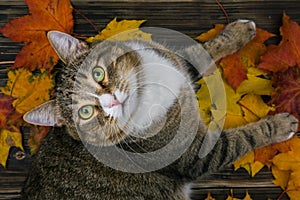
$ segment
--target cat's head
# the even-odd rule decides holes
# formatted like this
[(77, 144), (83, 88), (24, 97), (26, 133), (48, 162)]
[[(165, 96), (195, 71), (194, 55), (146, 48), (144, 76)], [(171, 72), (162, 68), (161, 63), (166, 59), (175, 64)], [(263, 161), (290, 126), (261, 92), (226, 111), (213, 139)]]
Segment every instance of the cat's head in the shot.
[(47, 102), (26, 113), (24, 116), (25, 121), (34, 124), (46, 126), (57, 126), (66, 125), (69, 131), (70, 135), (77, 139), (81, 138), (82, 140), (92, 144), (107, 146), (118, 143), (133, 134), (141, 135), (147, 130), (154, 130), (161, 122), (165, 121), (169, 109), (173, 106), (176, 99), (182, 89), (182, 85), (187, 83), (186, 77), (177, 66), (181, 65), (181, 61), (169, 54), (165, 48), (157, 44), (134, 41), (124, 42), (104, 42), (94, 45), (90, 48), (86, 43), (75, 38), (67, 34), (56, 31), (50, 31), (48, 35), (49, 40), (54, 49), (66, 66), (62, 70), (58, 78), (55, 99)]

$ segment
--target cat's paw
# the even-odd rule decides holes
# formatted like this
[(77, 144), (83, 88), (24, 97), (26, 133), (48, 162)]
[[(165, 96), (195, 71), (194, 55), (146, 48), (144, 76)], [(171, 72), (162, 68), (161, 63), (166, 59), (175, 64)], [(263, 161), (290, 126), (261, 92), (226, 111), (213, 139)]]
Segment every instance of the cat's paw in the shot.
[(217, 60), (221, 58), (234, 53), (239, 50), (255, 37), (256, 33), (256, 26), (254, 22), (249, 20), (238, 20), (226, 25), (226, 26), (224, 30), (215, 38), (205, 43), (204, 43), (203, 47), (207, 50), (214, 60)]
[(276, 143), (285, 141), (291, 138), (296, 132), (298, 128), (298, 124), (299, 122), (297, 118), (292, 115), (288, 113), (280, 113), (273, 116), (269, 116), (268, 118), (274, 123), (272, 123), (275, 128), (274, 133), (272, 136), (272, 140)]
[(256, 25), (253, 21), (244, 19), (239, 19), (241, 20), (237, 20), (227, 25), (224, 31), (223, 30), (224, 33), (229, 32), (232, 38), (234, 39), (233, 42), (237, 44), (240, 50), (240, 48), (241, 48), (256, 36)]

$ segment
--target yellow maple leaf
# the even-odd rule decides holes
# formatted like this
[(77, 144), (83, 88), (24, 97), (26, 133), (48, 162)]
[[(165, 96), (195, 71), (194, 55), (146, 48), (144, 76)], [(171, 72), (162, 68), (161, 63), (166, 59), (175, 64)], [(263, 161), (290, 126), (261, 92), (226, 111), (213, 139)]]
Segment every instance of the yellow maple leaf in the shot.
[(248, 192), (247, 190), (246, 195), (243, 200), (252, 200), (252, 199), (249, 193)]
[(299, 200), (300, 198), (300, 191), (299, 190), (297, 191), (287, 191), (288, 197), (289, 195), (290, 200)]
[(265, 165), (258, 161), (255, 161), (254, 157), (254, 153), (255, 152), (251, 151), (238, 160), (233, 163), (234, 167), (235, 171), (236, 170), (242, 167), (243, 168), (247, 170), (247, 171), (252, 177), (256, 175), (264, 166)]
[(250, 70), (248, 73), (248, 79), (246, 80), (235, 90), (224, 81), (223, 82), (226, 94), (226, 99), (217, 98), (211, 97), (209, 87), (213, 88), (215, 86), (211, 86), (208, 84), (213, 84), (217, 81), (223, 81), (218, 78), (219, 74), (215, 72), (208, 76), (198, 81), (197, 84), (201, 84), (201, 88), (197, 92), (200, 114), (204, 122), (208, 124), (215, 119), (219, 119), (223, 116), (216, 116), (217, 110), (216, 105), (221, 105), (222, 103), (220, 101), (226, 102), (226, 115), (225, 120), (224, 129), (237, 127), (252, 122), (256, 121), (266, 116), (269, 111), (273, 111), (274, 108), (265, 104), (259, 95), (269, 95), (273, 90), (271, 81), (260, 77), (264, 72), (257, 70)]
[(284, 171), (289, 171), (290, 173), (288, 183), (286, 189), (287, 191), (291, 190), (292, 191), (296, 190), (300, 190), (300, 170), (299, 172), (300, 166), (300, 159), (299, 152), (290, 151), (286, 153), (282, 153), (278, 155), (273, 158), (273, 163), (279, 170)]
[(251, 196), (249, 194), (247, 190), (245, 197), (243, 199), (235, 198), (233, 196), (233, 190), (231, 190), (231, 194), (229, 195), (228, 196), (226, 200), (252, 200)]
[(211, 196), (211, 193), (208, 193), (207, 198), (206, 196), (205, 200), (217, 200)]
[(1, 129), (0, 132), (0, 164), (5, 167), (6, 165), (6, 161), (8, 157), (10, 148), (13, 146), (17, 147), (23, 150), (22, 141), (22, 137), (21, 133), (17, 132), (12, 132), (8, 130), (4, 129)]
[(8, 72), (8, 81), (5, 87), (0, 88), (3, 93), (10, 96), (14, 97), (15, 99), (12, 104), (16, 109), (16, 111), (22, 114), (43, 103), (48, 100), (49, 100), (50, 96), (50, 92), (52, 91), (53, 87), (53, 81), (52, 76), (47, 73), (46, 71), (40, 74), (32, 74), (29, 70), (22, 68), (16, 70), (12, 70)]
[(281, 187), (284, 191), (286, 191), (291, 200), (292, 199), (297, 200), (300, 198), (300, 170), (299, 172), (300, 166), (300, 140), (298, 137), (294, 137), (293, 139), (288, 141), (288, 144), (291, 150), (287, 152), (278, 154), (272, 160), (273, 165), (272, 166), (272, 172), (274, 176), (275, 180), (273, 182), (277, 185)]
[(144, 32), (139, 29), (140, 25), (144, 23), (147, 20), (122, 20), (118, 22), (116, 18), (115, 17), (112, 21), (107, 24), (106, 28), (101, 31), (100, 33), (93, 37), (88, 38), (86, 41), (90, 43), (99, 40), (121, 41), (131, 40), (132, 39), (136, 39), (151, 40), (151, 34), (147, 33)]

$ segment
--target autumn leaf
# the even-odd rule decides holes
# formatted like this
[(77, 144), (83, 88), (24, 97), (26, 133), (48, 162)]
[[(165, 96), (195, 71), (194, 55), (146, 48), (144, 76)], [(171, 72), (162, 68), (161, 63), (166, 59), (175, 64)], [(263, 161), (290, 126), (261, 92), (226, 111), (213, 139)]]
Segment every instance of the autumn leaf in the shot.
[[(276, 88), (272, 94), (272, 98), (269, 104), (274, 104), (276, 108), (276, 111), (272, 113), (288, 112), (292, 114), (300, 120), (300, 68), (296, 66), (295, 67), (291, 67), (284, 71), (275, 73), (273, 76), (273, 81)], [(297, 130), (300, 131), (300, 125)]]
[(5, 24), (0, 30), (3, 35), (15, 42), (24, 42), (25, 44), (21, 51), (17, 54), (13, 68), (17, 68), (22, 67), (27, 68), (32, 71), (38, 69), (46, 69), (50, 71), (58, 61), (58, 57), (51, 46), (46, 36), (48, 30), (56, 30), (68, 33), (71, 33), (73, 26), (72, 7), (69, 0), (45, 0), (41, 1), (33, 0), (25, 0), (29, 8), (29, 14), (20, 18), (14, 19)]
[(284, 12), (283, 17), (283, 24), (280, 30), (280, 34), (282, 37), (282, 39), (278, 46), (272, 45), (268, 46), (268, 51), (262, 56), (262, 60), (258, 67), (258, 68), (263, 69), (274, 72), (285, 70), (289, 67), (297, 66), (300, 67), (300, 27), (298, 23), (292, 20)]
[(285, 153), (278, 154), (278, 155), (273, 158), (272, 163), (273, 161), (272, 171), (275, 178), (274, 182), (275, 184), (280, 186), (283, 190), (287, 192), (287, 193), (291, 199), (299, 199), (300, 195), (300, 155), (299, 157), (300, 151), (300, 139), (296, 136), (295, 139), (289, 143), (291, 150)]
[(13, 146), (17, 147), (23, 150), (22, 141), (22, 137), (20, 132), (12, 132), (8, 130), (5, 129), (1, 129), (0, 132), (0, 164), (5, 167), (6, 165), (6, 161), (8, 157), (10, 148)]
[[(272, 81), (264, 78), (268, 73), (256, 68), (260, 61), (260, 57), (267, 49), (264, 43), (265, 41), (274, 35), (258, 28), (256, 37), (248, 44), (238, 52), (225, 58), (220, 61), (220, 66), (223, 67), (223, 73), (226, 74), (226, 67), (230, 69), (227, 73), (234, 73), (240, 78), (239, 66), (245, 74), (246, 77), (235, 83), (236, 78), (232, 76), (228, 76), (229, 78), (223, 82), (226, 93), (226, 113), (224, 129), (233, 128), (257, 121), (267, 115), (271, 111), (275, 111), (274, 107), (266, 104), (261, 97), (261, 95), (271, 95), (274, 89), (272, 86)], [(197, 93), (199, 103), (200, 113), (206, 124), (209, 124), (215, 117), (213, 113), (215, 102), (211, 102), (211, 100), (208, 88), (206, 84), (213, 77), (209, 76), (204, 78), (197, 83), (202, 85), (200, 89)], [(255, 160), (255, 152), (253, 151), (246, 155), (238, 161), (234, 162), (235, 170), (241, 167), (245, 168), (252, 177), (259, 172), (264, 166), (264, 165), (259, 159)], [(230, 83), (230, 79), (234, 79), (234, 81)]]
[[(259, 76), (265, 72), (259, 72), (255, 70), (249, 70), (247, 75), (248, 79), (245, 81), (235, 90), (225, 81), (223, 81), (224, 86), (226, 94), (226, 99), (221, 99), (221, 101), (226, 101), (226, 115), (225, 120), (224, 129), (233, 128), (252, 122), (256, 121), (266, 116), (270, 111), (274, 110), (273, 106), (269, 106), (261, 99), (260, 95), (270, 95), (273, 90), (272, 82)], [(205, 123), (208, 124), (210, 123), (212, 119), (219, 119), (220, 117), (215, 116), (215, 106), (219, 104), (220, 98), (213, 98), (213, 103), (211, 100), (211, 95), (208, 88), (208, 84), (212, 84), (216, 81), (220, 81), (218, 78), (218, 73), (212, 73), (211, 75), (203, 78), (196, 83), (201, 85), (201, 88), (197, 92), (198, 102), (199, 106), (200, 114)]]
[(234, 170), (238, 170), (240, 168), (245, 168), (248, 173), (249, 174), (253, 177), (264, 167), (264, 166), (265, 165), (258, 161), (255, 161), (254, 151), (251, 151), (241, 158), (233, 163), (234, 167)]
[(211, 193), (208, 193), (207, 197), (203, 200), (217, 200), (211, 196)]
[(48, 100), (49, 100), (50, 96), (50, 92), (51, 92), (53, 88), (53, 84), (52, 75), (50, 75), (46, 72), (38, 74), (32, 74), (29, 70), (22, 68), (16, 70), (12, 70), (8, 72), (8, 81), (5, 87), (0, 88), (2, 92), (6, 95), (13, 97), (15, 99), (12, 104), (18, 113), (22, 114), (43, 103)]
[(200, 35), (194, 38), (197, 40), (201, 42), (205, 42), (214, 38), (220, 33), (222, 32), (225, 27), (225, 25), (223, 24), (215, 24), (213, 29), (209, 30), (210, 31), (205, 32)]
[(220, 61), (220, 65), (223, 70), (223, 75), (225, 79), (233, 88), (233, 89), (237, 89), (243, 81), (247, 79), (247, 70), (251, 67), (255, 67), (259, 63), (260, 57), (266, 50), (266, 46), (264, 44), (265, 41), (274, 35), (268, 32), (261, 29), (257, 28), (256, 33), (257, 31), (256, 37), (246, 45), (240, 50), (235, 53), (224, 58)]
[[(116, 41), (114, 40), (123, 41), (132, 39), (136, 39), (151, 40), (151, 34), (147, 33), (146, 33), (138, 29), (146, 20), (122, 20), (118, 22), (116, 18), (115, 18), (110, 22), (109, 22), (105, 29), (104, 29), (97, 35), (93, 37), (88, 38), (86, 41), (90, 43), (95, 41), (98, 40), (105, 40)], [(120, 33), (125, 32), (122, 34)]]
[(226, 198), (226, 200), (252, 200), (251, 196), (249, 194), (247, 190), (245, 197), (241, 199), (235, 198), (233, 194), (233, 190), (231, 190), (231, 194), (227, 196), (229, 197)]
[(0, 94), (0, 128), (2, 128), (6, 125), (7, 119), (8, 116), (12, 113), (13, 109), (12, 103), (14, 99), (14, 98), (11, 97), (3, 94)]
[(28, 140), (28, 145), (30, 148), (31, 155), (35, 154), (37, 151), (43, 138), (46, 136), (50, 129), (50, 127), (41, 126), (37, 126), (31, 125), (30, 128), (30, 136)]
[(278, 154), (279, 153), (284, 153), (289, 151), (290, 150), (289, 141), (287, 141), (283, 142), (274, 144), (264, 147), (254, 150), (254, 161), (258, 161), (269, 167), (271, 167), (272, 162), (272, 158)]

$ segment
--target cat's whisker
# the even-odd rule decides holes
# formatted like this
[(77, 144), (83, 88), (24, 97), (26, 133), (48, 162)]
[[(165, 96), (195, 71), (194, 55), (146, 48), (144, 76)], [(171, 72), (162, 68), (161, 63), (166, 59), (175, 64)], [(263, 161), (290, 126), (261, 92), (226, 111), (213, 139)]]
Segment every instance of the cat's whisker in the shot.
[[(144, 147), (139, 144), (133, 136), (130, 136), (126, 139), (128, 139), (132, 142), (130, 143), (133, 143), (141, 150), (145, 153), (149, 152), (144, 148)], [(130, 147), (130, 145), (126, 143), (129, 147)], [(156, 141), (151, 141), (151, 140), (149, 141), (154, 142)]]
[[(127, 158), (135, 165), (140, 168), (141, 167), (137, 165), (128, 154), (124, 148), (121, 143), (119, 145), (121, 148), (123, 154), (126, 155)], [(129, 149), (133, 151), (133, 153), (137, 153), (134, 155), (137, 155), (142, 158), (145, 159), (147, 159), (147, 157), (142, 154), (144, 153), (140, 153), (135, 150), (129, 145), (128, 144), (126, 145), (130, 148)], [(116, 149), (120, 152), (118, 147), (115, 146)]]

